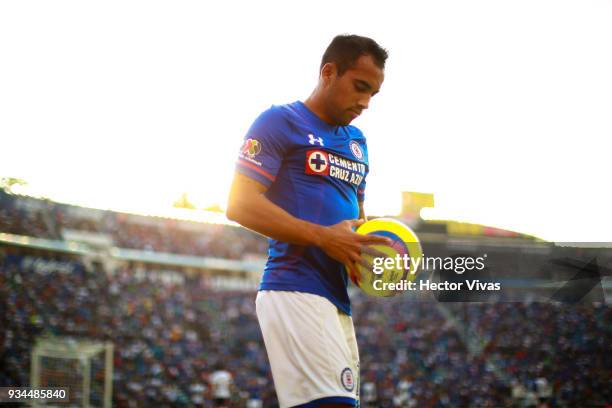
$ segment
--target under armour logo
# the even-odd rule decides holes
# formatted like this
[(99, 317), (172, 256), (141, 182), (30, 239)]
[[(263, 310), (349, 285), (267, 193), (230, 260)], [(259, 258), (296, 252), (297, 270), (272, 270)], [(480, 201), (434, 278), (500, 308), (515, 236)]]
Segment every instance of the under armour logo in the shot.
[(309, 143), (314, 146), (315, 142), (319, 143), (320, 146), (324, 146), (323, 140), (321, 137), (315, 138), (313, 134), (310, 134), (308, 135), (309, 139)]

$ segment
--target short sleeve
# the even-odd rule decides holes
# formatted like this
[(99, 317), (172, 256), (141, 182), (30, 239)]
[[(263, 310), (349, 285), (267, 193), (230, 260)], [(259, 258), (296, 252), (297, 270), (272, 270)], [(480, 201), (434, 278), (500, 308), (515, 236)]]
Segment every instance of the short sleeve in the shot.
[(260, 115), (251, 126), (246, 135), (238, 155), (238, 159), (236, 165), (236, 171), (256, 180), (269, 187), (275, 180), (283, 160), (284, 155), (287, 150), (286, 141), (286, 120), (278, 107), (272, 107)]
[(368, 163), (368, 168), (367, 166), (366, 174), (364, 174), (363, 178), (357, 189), (357, 197), (358, 201), (363, 202), (365, 199), (366, 180), (368, 172), (369, 172), (369, 163), (367, 147), (364, 142), (362, 146), (365, 162)]

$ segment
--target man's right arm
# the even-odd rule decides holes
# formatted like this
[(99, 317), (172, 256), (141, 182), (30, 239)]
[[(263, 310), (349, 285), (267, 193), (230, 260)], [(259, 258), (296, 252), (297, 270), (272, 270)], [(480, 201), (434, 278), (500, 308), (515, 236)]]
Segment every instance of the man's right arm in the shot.
[(389, 242), (387, 238), (372, 235), (368, 236), (355, 233), (352, 228), (359, 225), (364, 221), (356, 220), (346, 220), (328, 227), (315, 224), (296, 218), (269, 200), (264, 194), (267, 189), (265, 185), (236, 171), (233, 180), (227, 207), (227, 217), (245, 227), (277, 240), (302, 245), (314, 245), (319, 247), (331, 257), (345, 264), (351, 264), (358, 261), (364, 246), (375, 244), (384, 244)]

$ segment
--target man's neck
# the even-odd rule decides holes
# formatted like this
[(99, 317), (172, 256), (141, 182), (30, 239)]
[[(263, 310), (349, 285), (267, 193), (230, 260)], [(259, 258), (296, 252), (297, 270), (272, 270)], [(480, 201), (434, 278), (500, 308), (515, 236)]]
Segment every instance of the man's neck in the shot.
[(325, 112), (324, 106), (321, 99), (320, 95), (315, 90), (303, 103), (317, 116), (324, 122), (332, 126), (338, 126), (335, 124), (331, 122), (333, 122)]

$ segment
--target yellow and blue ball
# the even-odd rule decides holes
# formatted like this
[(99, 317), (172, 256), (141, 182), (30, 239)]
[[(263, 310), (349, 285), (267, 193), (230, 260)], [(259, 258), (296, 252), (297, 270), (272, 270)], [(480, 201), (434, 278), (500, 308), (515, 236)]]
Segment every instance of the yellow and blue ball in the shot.
[[(419, 265), (416, 260), (422, 260), (423, 253), (420, 241), (412, 229), (400, 221), (389, 218), (378, 218), (366, 222), (357, 228), (356, 233), (367, 235), (377, 235), (392, 239), (391, 245), (372, 245), (368, 248), (375, 250), (377, 255), (362, 251), (361, 262), (354, 265), (345, 265), (347, 272), (353, 283), (369, 296), (386, 297), (394, 296), (404, 289), (389, 289), (389, 284), (382, 289), (382, 283), (398, 283), (402, 281), (414, 281)], [(408, 264), (408, 269), (403, 261), (398, 266), (396, 261), (391, 268), (389, 263), (380, 265), (381, 261), (374, 258), (390, 258), (397, 260), (398, 255), (402, 260), (406, 257), (411, 260)], [(380, 273), (374, 273), (374, 263), (378, 262), (376, 270)]]

